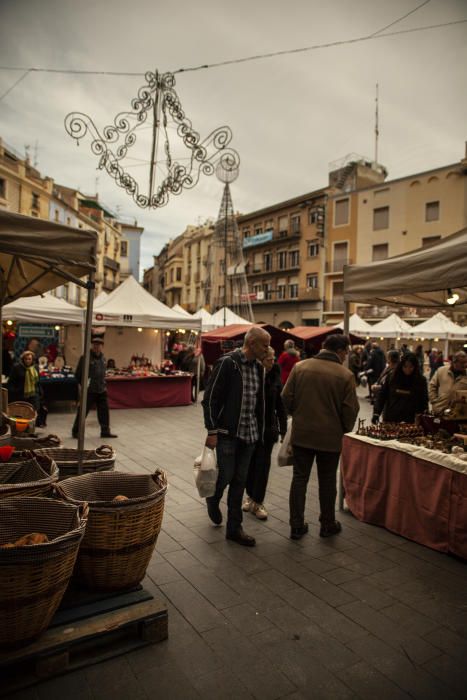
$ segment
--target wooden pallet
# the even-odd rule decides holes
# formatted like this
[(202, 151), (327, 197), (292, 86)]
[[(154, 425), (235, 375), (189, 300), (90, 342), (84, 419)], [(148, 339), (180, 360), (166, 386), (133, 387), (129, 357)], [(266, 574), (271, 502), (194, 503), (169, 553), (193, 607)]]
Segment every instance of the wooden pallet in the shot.
[(166, 605), (160, 601), (152, 599), (133, 603), (117, 609), (98, 613), (86, 618), (51, 627), (35, 642), (21, 649), (0, 654), (1, 695), (30, 686), (45, 678), (66, 673), (117, 656), (146, 645), (162, 641), (168, 637), (168, 617)]

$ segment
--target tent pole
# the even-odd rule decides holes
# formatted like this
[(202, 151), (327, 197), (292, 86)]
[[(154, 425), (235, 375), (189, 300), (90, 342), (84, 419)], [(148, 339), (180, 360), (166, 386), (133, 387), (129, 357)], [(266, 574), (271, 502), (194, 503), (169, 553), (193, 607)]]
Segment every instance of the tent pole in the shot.
[(446, 337), (444, 347), (444, 359), (447, 360), (449, 359), (449, 340), (447, 335)]
[[(339, 510), (344, 510), (344, 489), (341, 469), (339, 466), (339, 473), (338, 496), (338, 504)], [(349, 336), (349, 319), (350, 303), (346, 301), (344, 304), (344, 326), (343, 331), (344, 335)]]
[(82, 474), (82, 462), (84, 446), (85, 421), (86, 417), (87, 401), (87, 392), (89, 373), (90, 350), (94, 293), (95, 289), (95, 272), (91, 271), (87, 285), (87, 304), (86, 313), (85, 332), (83, 356), (83, 368), (81, 384), (81, 392), (79, 410), (78, 467), (78, 475)]

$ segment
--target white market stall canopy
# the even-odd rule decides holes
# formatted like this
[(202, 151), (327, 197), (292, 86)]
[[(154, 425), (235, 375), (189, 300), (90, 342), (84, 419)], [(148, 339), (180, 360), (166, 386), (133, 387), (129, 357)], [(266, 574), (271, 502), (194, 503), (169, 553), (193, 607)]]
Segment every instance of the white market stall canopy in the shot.
[(414, 328), (397, 315), (394, 313), (388, 317), (372, 326), (371, 331), (372, 337), (395, 338), (398, 337), (410, 337)]
[(451, 291), (459, 295), (457, 306), (467, 303), (467, 227), (460, 231), (444, 238), (437, 243), (405, 254), (363, 266), (359, 265), (344, 266), (344, 301), (366, 303), (376, 305), (396, 304), (408, 306), (416, 306), (442, 308), (450, 308), (446, 300)]
[[(247, 324), (253, 325), (249, 320), (244, 319), (227, 307), (223, 307), (212, 315), (212, 321), (215, 325), (215, 327), (221, 327), (225, 325), (240, 324), (244, 325)], [(225, 324), (224, 321), (224, 310), (225, 312)]]
[(154, 297), (139, 284), (134, 277), (129, 276), (126, 280), (108, 295), (93, 313), (93, 323), (100, 326), (113, 326), (170, 329), (190, 329), (201, 330), (201, 324), (199, 320), (192, 317), (188, 317), (174, 311)]
[[(431, 318), (411, 328), (410, 337), (422, 337), (430, 339), (438, 338), (441, 339), (463, 339), (467, 337), (467, 327), (462, 327), (455, 323), (440, 311)], [(467, 261), (464, 263), (467, 265)]]
[(172, 310), (178, 313), (180, 313), (187, 317), (192, 317), (192, 315), (181, 306), (179, 304), (175, 304), (172, 308)]
[(93, 308), (95, 308), (101, 304), (108, 296), (107, 292), (101, 290), (100, 294), (97, 295), (94, 300)]
[(96, 258), (97, 234), (92, 231), (77, 229), (41, 219), (0, 210), (0, 270), (2, 281), (0, 304), (4, 304), (21, 297), (38, 295), (55, 288), (67, 280), (74, 281), (85, 287), (80, 279), (95, 270)]
[(192, 315), (192, 319), (193, 318), (201, 320), (202, 326), (202, 331), (207, 331), (214, 330), (217, 326), (213, 320), (212, 316), (206, 309), (202, 307), (196, 312)]
[[(370, 335), (373, 329), (373, 326), (360, 317), (356, 312), (350, 316), (349, 321), (349, 332), (359, 335)], [(343, 330), (344, 323), (342, 322), (333, 327)]]
[(74, 324), (82, 326), (84, 324), (85, 314), (84, 310), (50, 294), (47, 293), (43, 296), (23, 297), (5, 305), (2, 312), (4, 318), (17, 321), (34, 323), (65, 324)]

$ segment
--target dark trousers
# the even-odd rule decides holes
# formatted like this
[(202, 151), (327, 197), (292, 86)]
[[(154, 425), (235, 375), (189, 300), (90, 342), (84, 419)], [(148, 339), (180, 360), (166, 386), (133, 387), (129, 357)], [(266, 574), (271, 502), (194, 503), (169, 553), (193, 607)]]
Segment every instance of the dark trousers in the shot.
[(336, 478), (340, 452), (326, 452), (293, 445), (293, 476), (289, 495), (290, 521), (291, 527), (303, 527), (307, 487), (313, 463), (316, 456), (318, 476), (320, 509), (321, 513), (320, 520), (323, 524), (329, 524), (335, 522), (335, 504), (337, 492)]
[[(101, 433), (105, 433), (110, 431), (109, 422), (109, 409), (108, 405), (107, 392), (96, 393), (88, 391), (87, 396), (86, 417), (91, 409), (91, 408), (96, 407), (98, 420), (101, 428)], [(79, 429), (79, 407), (74, 422), (72, 429), (72, 434), (77, 434)]]
[(242, 523), (242, 500), (249, 467), (256, 443), (250, 444), (239, 439), (219, 435), (216, 451), (218, 468), (219, 472), (214, 496), (207, 498), (207, 502), (219, 504), (226, 487), (229, 486), (227, 498), (228, 511), (226, 529), (229, 534), (237, 533)]
[(264, 443), (257, 442), (255, 449), (249, 468), (246, 484), (246, 491), (248, 496), (257, 503), (262, 504), (264, 501), (268, 480), (271, 463), (271, 455), (274, 444), (277, 439), (269, 435), (265, 434)]

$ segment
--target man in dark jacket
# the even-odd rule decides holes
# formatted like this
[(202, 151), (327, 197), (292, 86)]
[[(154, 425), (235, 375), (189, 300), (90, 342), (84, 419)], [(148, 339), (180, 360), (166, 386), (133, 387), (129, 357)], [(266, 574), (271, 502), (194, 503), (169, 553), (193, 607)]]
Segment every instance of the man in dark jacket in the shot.
[(262, 328), (253, 326), (246, 334), (242, 348), (221, 357), (214, 366), (203, 399), (204, 419), (207, 430), (206, 446), (217, 451), (217, 461), (219, 471), (215, 495), (206, 499), (209, 517), (215, 525), (221, 525), (222, 515), (219, 506), (225, 488), (229, 486), (227, 502), (228, 510), (226, 533), (226, 538), (246, 546), (256, 545), (255, 539), (244, 532), (242, 526), (242, 500), (250, 462), (257, 442), (263, 440), (264, 428), (264, 369), (261, 363), (267, 354), (271, 336)]
[[(108, 401), (106, 387), (106, 361), (102, 351), (104, 340), (100, 337), (94, 337), (92, 340), (92, 346), (90, 354), (89, 373), (87, 392), (86, 416), (94, 405), (97, 409), (97, 415), (101, 430), (101, 438), (116, 438), (117, 436), (110, 431), (110, 425)], [(84, 357), (85, 356), (81, 356), (75, 373), (77, 381), (81, 385)], [(79, 419), (79, 409), (75, 418), (72, 430), (72, 437), (78, 439)], [(84, 388), (81, 386), (81, 393)]]

